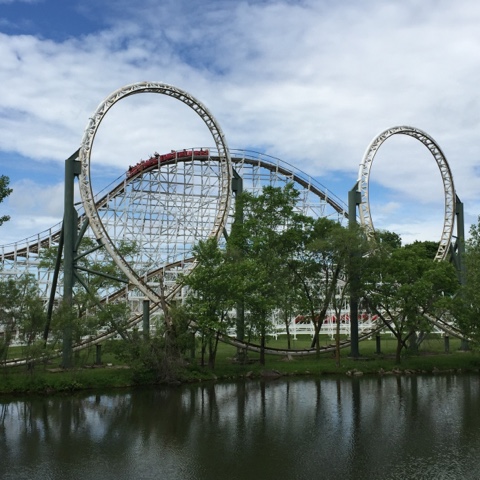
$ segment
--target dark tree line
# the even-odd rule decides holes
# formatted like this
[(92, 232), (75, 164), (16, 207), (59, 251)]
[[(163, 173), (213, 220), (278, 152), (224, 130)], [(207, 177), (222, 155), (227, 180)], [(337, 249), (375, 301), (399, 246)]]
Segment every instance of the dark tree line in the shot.
[[(428, 315), (443, 315), (452, 309), (453, 298), (459, 286), (453, 266), (447, 262), (434, 262), (435, 243), (431, 242), (420, 242), (402, 247), (400, 237), (392, 232), (379, 232), (374, 239), (368, 239), (360, 228), (346, 228), (333, 220), (306, 216), (299, 210), (298, 193), (291, 184), (283, 188), (265, 187), (259, 196), (245, 193), (240, 198), (243, 220), (234, 224), (225, 249), (212, 240), (201, 242), (196, 246), (195, 252), (200, 262), (196, 270), (184, 280), (193, 292), (188, 298), (187, 307), (199, 331), (211, 341), (209, 365), (213, 366), (218, 337), (214, 332), (225, 333), (234, 324), (228, 313), (241, 303), (246, 313), (245, 324), (248, 339), (257, 338), (261, 347), (260, 362), (264, 363), (266, 338), (273, 325), (273, 317), (284, 318), (287, 327), (292, 318), (300, 314), (314, 323), (314, 337), (312, 345), (319, 351), (319, 334), (328, 311), (334, 309), (339, 320), (350, 292), (352, 275), (358, 279), (357, 292), (363, 306), (380, 317), (385, 326), (397, 339), (397, 362), (404, 348), (416, 349), (425, 334), (433, 329)], [(339, 361), (339, 331), (337, 330), (337, 361)]]

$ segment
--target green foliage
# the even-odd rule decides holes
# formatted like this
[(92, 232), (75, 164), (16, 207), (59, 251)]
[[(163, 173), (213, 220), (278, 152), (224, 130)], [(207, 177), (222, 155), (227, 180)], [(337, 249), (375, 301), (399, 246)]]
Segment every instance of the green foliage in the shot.
[[(366, 240), (359, 229), (345, 228), (335, 221), (324, 218), (314, 219), (303, 214), (298, 207), (299, 194), (290, 183), (283, 188), (265, 187), (257, 197), (247, 192), (237, 197), (237, 214), (225, 251), (221, 250), (215, 240), (200, 242), (194, 250), (199, 266), (185, 281), (192, 291), (187, 304), (190, 313), (201, 333), (202, 347), (209, 346), (211, 352), (215, 352), (217, 339), (215, 332), (224, 333), (230, 324), (227, 312), (235, 306), (246, 312), (244, 325), (237, 324), (237, 328), (245, 329), (250, 337), (259, 337), (263, 353), (266, 337), (272, 325), (272, 316), (283, 315), (288, 330), (289, 320), (298, 312), (317, 320), (316, 336), (317, 340), (322, 322), (341, 284), (344, 291), (348, 288), (350, 270), (362, 267), (353, 263), (360, 262), (367, 250)], [(262, 353), (260, 362), (265, 361)]]
[(127, 327), (130, 317), (130, 308), (127, 301), (122, 302), (103, 304), (102, 307), (97, 309), (97, 314), (94, 318), (93, 322), (88, 328), (97, 328), (104, 327), (110, 330), (114, 330), (122, 337), (128, 334)]
[[(312, 220), (300, 213), (297, 208), (299, 195), (291, 183), (282, 188), (264, 187), (261, 194), (257, 196), (244, 192), (239, 198), (237, 207), (243, 211), (243, 220), (235, 222), (227, 247), (227, 261), (235, 264), (234, 275), (236, 292), (248, 315), (250, 331), (259, 337), (264, 352), (265, 337), (271, 325), (271, 316), (274, 310), (285, 306), (285, 300), (294, 298), (296, 294), (291, 270), (288, 266), (289, 260), (294, 257), (303, 236), (302, 230)], [(264, 354), (262, 353), (260, 362), (264, 362)]]
[(78, 314), (78, 310), (67, 305), (62, 302), (54, 309), (50, 326), (50, 330), (49, 343), (53, 346), (57, 346), (62, 343), (64, 329), (68, 325), (71, 329), (72, 333), (72, 337), (75, 341), (79, 341), (85, 336), (92, 332), (93, 328), (98, 325), (97, 318), (94, 314), (84, 318)]
[(211, 329), (225, 331), (228, 326), (226, 319), (226, 312), (234, 306), (234, 299), (235, 293), (234, 286), (230, 280), (231, 266), (225, 262), (224, 252), (220, 249), (215, 239), (211, 238), (205, 241), (200, 241), (194, 248), (193, 253), (199, 265), (184, 279), (184, 283), (192, 290), (193, 294), (188, 297), (187, 301), (188, 309), (193, 315), (199, 328), (207, 330)]
[(150, 383), (168, 383), (177, 382), (181, 378), (183, 369), (185, 366), (185, 361), (179, 355), (172, 355), (168, 348), (167, 342), (167, 338), (160, 330), (152, 337), (145, 338), (139, 331), (132, 331), (127, 340), (113, 342), (111, 345), (112, 350), (118, 360), (128, 365), (132, 370), (132, 378), (134, 382), (139, 384)]
[(452, 265), (446, 262), (433, 261), (429, 255), (429, 244), (417, 243), (393, 250), (378, 250), (372, 255), (368, 264), (364, 270), (363, 275), (366, 280), (364, 287), (364, 296), (369, 307), (382, 318), (386, 326), (390, 329), (397, 339), (397, 361), (400, 362), (400, 352), (405, 346), (408, 339), (420, 332), (425, 332), (431, 330), (431, 323), (428, 319), (427, 315), (440, 316), (452, 306), (452, 297), (459, 287), (455, 271)]
[(320, 218), (305, 223), (301, 231), (301, 241), (297, 243), (297, 249), (291, 259), (288, 260), (288, 265), (293, 274), (293, 280), (298, 288), (297, 303), (300, 312), (309, 313), (309, 317), (315, 319), (315, 333), (313, 343), (317, 348), (317, 357), (320, 353), (318, 337), (320, 333), (322, 324), (329, 308), (333, 307), (337, 312), (337, 317), (340, 318), (346, 296), (350, 289), (352, 275), (362, 269), (362, 263), (369, 246), (360, 228), (344, 228), (338, 222), (325, 218)]
[(397, 233), (384, 230), (376, 230), (375, 233), (375, 241), (381, 245), (385, 249), (393, 250), (401, 247), (402, 245), (401, 237)]
[(455, 304), (454, 317), (457, 321), (457, 323), (462, 332), (473, 341), (473, 345), (476, 349), (480, 344), (480, 246), (480, 216), (477, 223), (471, 226), (469, 239), (466, 242), (466, 248), (464, 260), (466, 273), (465, 282), (461, 287), (459, 292), (455, 299)]
[(228, 315), (228, 311), (234, 307), (236, 294), (235, 287), (235, 282), (232, 282), (232, 270), (233, 264), (225, 261), (225, 252), (219, 248), (216, 239), (212, 238), (205, 241), (200, 241), (194, 248), (193, 252), (198, 263), (196, 267), (184, 280), (185, 285), (189, 287), (191, 293), (188, 297), (183, 313), (185, 318), (194, 319), (195, 328), (200, 334), (202, 345), (202, 366), (204, 362), (205, 349), (208, 347), (209, 353), (208, 365), (214, 369), (216, 352), (218, 344), (218, 333), (225, 334), (232, 321)]
[(17, 278), (10, 278), (0, 282), (0, 329), (3, 333), (0, 343), (0, 361), (7, 359), (8, 349), (14, 338), (18, 337), (24, 344), (27, 356), (30, 355), (29, 351), (32, 350), (38, 336), (41, 332), (45, 324), (46, 317), (43, 302), (40, 296), (37, 283), (35, 279), (32, 275), (25, 274)]
[[(85, 282), (88, 285), (91, 292), (97, 292), (102, 289), (114, 288), (118, 288), (122, 286), (121, 280), (126, 278), (121, 270), (111, 258), (105, 250), (98, 250), (98, 246), (93, 239), (83, 236), (77, 253), (78, 259), (75, 263), (80, 267), (90, 271), (83, 273)], [(40, 268), (54, 270), (58, 252), (58, 246), (51, 246), (53, 247), (41, 250), (39, 256), (39, 264)], [(127, 259), (134, 256), (139, 249), (135, 242), (121, 241), (117, 247), (119, 254), (123, 257)], [(74, 294), (76, 295), (80, 292), (84, 289), (77, 283)], [(96, 251), (95, 260), (87, 253)]]
[[(8, 177), (4, 175), (0, 175), (0, 203), (2, 203), (5, 198), (9, 196), (12, 192), (13, 191), (9, 186), (10, 181)], [(9, 220), (11, 218), (7, 215), (2, 215), (4, 216), (0, 216), (0, 226), (5, 222)]]
[[(457, 290), (456, 277), (450, 264), (432, 261), (437, 246), (432, 242), (419, 242), (402, 248), (399, 235), (388, 232), (377, 233), (377, 248), (372, 250), (360, 229), (342, 227), (339, 223), (324, 218), (314, 219), (303, 214), (298, 207), (299, 194), (290, 183), (283, 188), (265, 187), (260, 195), (243, 194), (238, 197), (236, 219), (225, 249), (219, 247), (215, 238), (200, 242), (193, 250), (199, 265), (183, 281), (190, 293), (185, 304), (180, 307), (163, 302), (164, 319), (153, 337), (128, 329), (130, 314), (128, 306), (111, 299), (103, 305), (99, 300), (98, 292), (113, 291), (119, 287), (122, 273), (106, 254), (97, 255), (94, 263), (88, 253), (98, 246), (88, 238), (82, 241), (79, 253), (85, 253), (77, 263), (88, 271), (83, 274), (89, 287), (88, 293), (77, 283), (75, 288), (73, 308), (58, 304), (52, 320), (53, 346), (60, 342), (65, 328), (70, 327), (77, 341), (95, 332), (100, 326), (116, 330), (124, 340), (115, 343), (116, 357), (131, 367), (137, 382), (171, 382), (183, 378), (187, 357), (200, 344), (203, 365), (207, 350), (209, 367), (215, 366), (219, 343), (219, 336), (227, 332), (233, 321), (230, 314), (237, 307), (247, 311), (245, 326), (249, 337), (261, 338), (260, 364), (265, 364), (265, 348), (273, 315), (283, 315), (287, 323), (297, 313), (316, 319), (315, 343), (319, 349), (320, 327), (328, 309), (334, 307), (340, 314), (348, 292), (362, 293), (368, 306), (382, 317), (396, 338), (398, 358), (408, 339), (420, 332), (428, 332), (430, 325), (424, 315), (440, 315), (451, 306), (451, 298)], [(41, 357), (41, 344), (36, 341), (46, 320), (31, 278), (0, 285), (0, 321), (5, 331), (0, 348), (0, 358), (6, 358), (12, 335), (19, 330), (28, 350), (23, 353), (31, 359)], [(480, 313), (473, 285), (480, 291), (480, 278), (472, 277), (468, 297), (471, 305), (464, 301), (462, 321), (473, 331), (473, 312)], [(477, 226), (473, 231), (468, 250), (472, 271), (480, 271), (480, 233)], [(55, 248), (42, 252), (41, 266), (48, 268), (55, 264), (57, 253)], [(118, 247), (124, 257), (136, 254), (136, 245), (126, 243)], [(335, 362), (340, 367), (340, 347)], [(197, 334), (196, 341), (192, 334), (192, 326)]]
[[(425, 315), (443, 315), (451, 306), (451, 299), (458, 287), (454, 270), (448, 263), (432, 261), (438, 246), (435, 242), (419, 242), (403, 247), (399, 236), (391, 232), (376, 233), (376, 248), (372, 247), (360, 228), (353, 227), (345, 228), (338, 223), (325, 218), (313, 219), (302, 214), (297, 207), (298, 193), (290, 184), (283, 188), (265, 187), (259, 196), (245, 193), (237, 198), (237, 209), (242, 213), (243, 219), (238, 214), (224, 253), (214, 241), (197, 245), (196, 254), (201, 264), (187, 282), (194, 293), (189, 301), (190, 312), (203, 334), (216, 331), (224, 332), (228, 325), (225, 315), (233, 300), (242, 305), (247, 313), (247, 327), (250, 334), (259, 337), (263, 353), (272, 315), (283, 315), (287, 322), (296, 312), (316, 320), (314, 343), (319, 351), (318, 339), (322, 323), (329, 309), (334, 307), (340, 317), (349, 293), (365, 298), (365, 304), (381, 316), (398, 341), (398, 359), (409, 338), (413, 346), (418, 345), (417, 331), (423, 334), (431, 329), (431, 323)], [(260, 363), (264, 362), (264, 354), (260, 355)]]
[[(284, 358), (277, 356), (268, 356), (268, 368), (289, 376), (296, 375), (344, 375), (353, 369), (368, 374), (378, 375), (380, 371), (391, 371), (395, 369), (398, 374), (415, 372), (419, 374), (430, 374), (434, 372), (477, 372), (480, 365), (480, 358), (477, 352), (457, 352), (461, 342), (451, 338), (449, 354), (444, 353), (444, 339), (432, 333), (430, 338), (423, 343), (421, 355), (411, 355), (403, 357), (401, 369), (395, 363), (396, 340), (389, 335), (382, 335), (382, 355), (375, 355), (375, 340), (362, 342), (362, 359), (352, 359), (348, 357), (348, 350), (342, 350), (340, 366), (336, 364), (335, 359), (329, 354), (322, 355), (320, 361), (313, 356), (305, 357), (297, 357), (287, 362)], [(22, 394), (37, 393), (50, 395), (56, 392), (68, 393), (83, 389), (93, 389), (100, 391), (110, 388), (152, 384), (158, 381), (156, 375), (151, 371), (131, 366), (131, 357), (125, 357), (121, 364), (115, 363), (110, 367), (56, 371), (40, 370), (32, 375), (23, 368), (11, 368), (0, 371), (0, 395), (9, 393)], [(215, 376), (209, 372), (194, 365), (180, 366), (177, 371), (177, 381), (196, 382), (203, 380), (210, 381), (214, 378), (227, 380), (261, 377), (264, 367), (258, 363), (258, 355), (253, 354), (249, 364), (243, 365), (230, 361), (236, 350), (229, 345), (221, 344), (219, 348)], [(110, 341), (105, 345), (104, 354), (108, 355), (107, 351), (118, 346), (125, 346), (125, 341)], [(268, 341), (270, 345), (282, 348), (286, 347), (286, 338)], [(306, 348), (310, 341), (308, 337), (304, 339), (298, 338), (299, 348)]]
[(406, 246), (406, 248), (416, 248), (419, 255), (423, 255), (425, 259), (433, 260), (437, 253), (439, 246), (439, 242), (427, 241), (416, 241), (411, 244)]
[[(76, 265), (84, 270), (76, 272), (76, 276), (81, 277), (82, 282), (76, 282), (73, 289), (73, 298), (71, 307), (62, 303), (56, 305), (49, 326), (49, 345), (57, 345), (62, 342), (65, 330), (71, 330), (73, 340), (77, 342), (83, 338), (94, 334), (101, 327), (116, 330), (120, 335), (124, 335), (130, 312), (125, 302), (118, 302), (114, 298), (107, 301), (101, 300), (124, 285), (120, 280), (125, 278), (123, 273), (104, 249), (98, 249), (98, 244), (88, 237), (83, 237), (78, 248)], [(41, 249), (39, 256), (39, 268), (54, 270), (58, 255), (58, 247), (54, 246), (47, 249)], [(117, 247), (120, 254), (125, 258), (135, 255), (138, 249), (136, 243), (123, 241)], [(90, 253), (96, 252), (94, 259)], [(63, 269), (62, 263), (59, 268)]]

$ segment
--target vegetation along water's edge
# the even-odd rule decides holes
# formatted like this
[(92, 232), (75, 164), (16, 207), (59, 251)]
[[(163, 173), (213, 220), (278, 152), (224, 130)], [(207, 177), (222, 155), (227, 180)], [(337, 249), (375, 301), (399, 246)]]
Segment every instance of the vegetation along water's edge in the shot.
[(161, 379), (155, 369), (123, 362), (111, 349), (105, 347), (105, 354), (100, 365), (96, 365), (89, 352), (77, 358), (77, 366), (68, 370), (60, 368), (58, 362), (50, 361), (49, 363), (28, 368), (24, 366), (4, 368), (0, 373), (0, 395), (5, 399), (13, 395), (20, 396), (35, 394), (46, 395), (71, 393), (84, 390), (92, 390), (99, 392), (121, 388), (163, 384), (176, 385), (207, 381), (230, 381), (261, 378), (268, 379), (296, 376), (332, 376), (395, 375), (480, 373), (480, 356), (477, 351), (461, 350), (459, 341), (452, 341), (449, 353), (445, 352), (443, 339), (439, 337), (424, 342), (423, 347), (419, 352), (404, 355), (400, 365), (395, 362), (394, 341), (386, 336), (382, 340), (382, 353), (375, 353), (375, 340), (361, 342), (361, 356), (356, 359), (349, 357), (348, 349), (343, 350), (339, 366), (332, 354), (322, 354), (319, 359), (315, 355), (306, 357), (284, 357), (269, 355), (264, 366), (259, 362), (258, 354), (249, 353), (245, 362), (240, 363), (236, 360), (236, 349), (227, 345), (220, 345), (218, 359), (214, 369), (200, 365), (198, 359), (190, 359), (175, 368), (175, 374), (168, 379)]
[[(118, 258), (114, 258), (92, 238), (79, 236), (74, 245), (38, 247), (35, 268), (54, 273), (53, 277), (64, 279), (63, 290), (40, 288), (39, 277), (28, 271), (17, 277), (6, 272), (0, 286), (0, 393), (11, 394), (47, 393), (163, 384), (178, 385), (189, 382), (309, 375), (374, 375), (478, 371), (480, 284), (480, 224), (472, 226), (465, 248), (465, 264), (457, 256), (448, 261), (436, 261), (439, 245), (428, 240), (403, 246), (398, 233), (381, 231), (371, 235), (358, 224), (343, 225), (332, 218), (306, 214), (301, 204), (301, 193), (289, 182), (282, 187), (264, 186), (259, 193), (242, 192), (235, 200), (235, 213), (229, 234), (222, 242), (211, 236), (189, 246), (196, 268), (175, 263), (162, 270), (143, 246), (129, 238), (118, 243)], [(118, 259), (139, 260), (139, 268), (146, 268), (144, 280), (127, 277)], [(84, 223), (78, 234), (85, 234), (88, 223)], [(248, 350), (250, 342), (256, 343), (255, 352)]]

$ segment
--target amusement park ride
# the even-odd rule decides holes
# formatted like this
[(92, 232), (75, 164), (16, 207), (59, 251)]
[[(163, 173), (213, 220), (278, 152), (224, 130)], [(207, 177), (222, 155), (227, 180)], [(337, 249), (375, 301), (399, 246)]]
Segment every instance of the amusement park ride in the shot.
[[(451, 171), (442, 150), (429, 135), (419, 129), (404, 126), (387, 129), (371, 142), (361, 162), (357, 182), (349, 193), (347, 206), (311, 177), (280, 160), (258, 153), (229, 149), (224, 135), (217, 121), (204, 105), (185, 91), (163, 83), (143, 82), (125, 86), (115, 91), (100, 104), (87, 125), (80, 147), (65, 163), (65, 193), (64, 216), (62, 224), (21, 243), (0, 246), (1, 274), (17, 276), (27, 272), (34, 274), (48, 303), (48, 315), (50, 319), (54, 306), (60, 299), (72, 305), (74, 285), (79, 284), (88, 289), (87, 277), (99, 273), (89, 269), (99, 255), (108, 255), (122, 272), (122, 288), (107, 287), (101, 293), (105, 303), (127, 298), (131, 307), (130, 327), (142, 322), (148, 328), (150, 316), (158, 312), (164, 296), (168, 300), (181, 293), (181, 285), (176, 281), (179, 274), (185, 275), (196, 265), (191, 250), (199, 240), (211, 237), (221, 240), (225, 232), (229, 233), (233, 220), (233, 195), (244, 190), (260, 193), (264, 185), (281, 186), (293, 182), (300, 193), (303, 212), (314, 217), (328, 216), (342, 223), (358, 221), (356, 216), (369, 234), (375, 231), (370, 213), (368, 184), (371, 166), (379, 147), (390, 137), (398, 134), (411, 136), (425, 145), (435, 159), (442, 177), (445, 195), (445, 214), (442, 234), (435, 260), (442, 261), (449, 257), (453, 259), (462, 280), (463, 274), (462, 256), (464, 235), (463, 206), (455, 192)], [(210, 131), (215, 144), (213, 148), (191, 149), (154, 155), (130, 168), (108, 193), (94, 195), (91, 179), (91, 155), (94, 139), (101, 122), (111, 107), (124, 98), (141, 93), (154, 93), (168, 96), (187, 105), (201, 118)], [(72, 351), (100, 343), (117, 333), (113, 330), (104, 329), (95, 336), (72, 345), (72, 331), (66, 327), (63, 340), (63, 366), (70, 366)], [(358, 356), (358, 341), (384, 325), (375, 325), (359, 334), (357, 300), (350, 297), (350, 341), (352, 356)], [(55, 246), (58, 252), (54, 270), (38, 266), (41, 251)], [(269, 348), (270, 354), (309, 355), (317, 350), (280, 350)], [(136, 252), (126, 259), (121, 252), (123, 242), (133, 242), (137, 247)], [(222, 337), (226, 341), (243, 348), (258, 349), (255, 345), (245, 344), (242, 338)], [(74, 203), (74, 186), (77, 178), (83, 205), (78, 211)], [(93, 239), (94, 248), (80, 253), (80, 243), (84, 237)], [(7, 361), (4, 365), (26, 363), (24, 358)], [(457, 228), (455, 244), (452, 240), (455, 222)], [(49, 337), (47, 324), (44, 337)], [(161, 291), (158, 278), (162, 276)]]

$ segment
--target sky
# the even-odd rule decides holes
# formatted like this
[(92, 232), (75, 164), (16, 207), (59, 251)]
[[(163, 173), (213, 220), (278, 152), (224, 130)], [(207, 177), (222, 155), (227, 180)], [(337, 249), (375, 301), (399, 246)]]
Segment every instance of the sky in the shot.
[[(108, 95), (122, 86), (145, 80), (166, 83), (185, 90), (206, 105), (221, 126), (230, 148), (248, 149), (278, 157), (313, 176), (345, 202), (358, 177), (359, 166), (370, 141), (387, 128), (404, 125), (419, 128), (432, 136), (444, 153), (452, 171), (456, 192), (464, 205), (467, 232), (480, 213), (480, 106), (480, 2), (473, 0), (197, 0), (0, 0), (0, 174), (8, 175), (13, 192), (0, 206), (0, 215), (9, 214), (12, 219), (0, 227), (0, 246), (52, 228), (63, 216), (64, 161), (79, 148), (89, 118)], [(425, 146), (408, 136), (396, 135), (382, 145), (372, 164), (370, 180), (370, 204), (374, 227), (397, 232), (406, 244), (418, 240), (440, 240), (444, 216), (444, 198), (441, 173)], [(116, 179), (131, 165), (157, 151), (161, 153), (176, 149), (213, 146), (211, 135), (199, 117), (184, 104), (161, 95), (145, 94), (122, 100), (106, 115), (95, 140), (91, 172), (99, 184)]]

